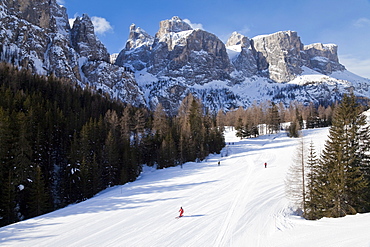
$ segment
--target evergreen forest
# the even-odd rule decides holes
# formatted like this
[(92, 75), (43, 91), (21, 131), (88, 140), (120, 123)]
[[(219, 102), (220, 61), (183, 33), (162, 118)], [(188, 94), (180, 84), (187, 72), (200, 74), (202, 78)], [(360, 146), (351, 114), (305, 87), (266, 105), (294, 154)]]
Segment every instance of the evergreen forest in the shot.
[(317, 154), (313, 143), (311, 142), (309, 146), (302, 139), (299, 143), (293, 164), (288, 174), (286, 183), (288, 194), (302, 213), (305, 218), (314, 220), (324, 217), (340, 217), (351, 214), (370, 212), (370, 133), (369, 126), (366, 121), (366, 117), (363, 113), (363, 108), (352, 93), (351, 95), (345, 95), (340, 103), (333, 112), (332, 124), (329, 130), (329, 135), (321, 154)]
[(217, 126), (216, 117), (206, 113), (200, 101), (190, 94), (183, 101), (177, 116), (168, 116), (160, 103), (154, 113), (143, 107), (126, 105), (109, 98), (109, 96), (92, 92), (89, 88), (83, 88), (68, 81), (51, 76), (44, 77), (33, 74), (26, 70), (20, 70), (8, 64), (0, 63), (0, 227), (9, 224), (45, 213), (90, 198), (103, 189), (135, 180), (140, 173), (144, 164), (161, 168), (179, 165), (185, 162), (202, 160), (210, 153), (219, 153), (224, 146), (223, 128)]

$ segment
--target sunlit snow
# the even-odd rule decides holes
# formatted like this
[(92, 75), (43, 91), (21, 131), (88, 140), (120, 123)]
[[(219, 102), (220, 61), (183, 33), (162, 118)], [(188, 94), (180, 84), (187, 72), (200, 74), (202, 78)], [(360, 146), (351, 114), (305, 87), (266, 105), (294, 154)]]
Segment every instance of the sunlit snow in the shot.
[[(7, 246), (172, 246), (318, 246), (370, 246), (370, 214), (361, 214), (335, 219), (326, 218), (316, 221), (307, 221), (294, 214), (284, 192), (284, 180), (291, 162), (297, 140), (286, 137), (285, 133), (261, 136), (254, 139), (241, 140), (235, 137), (234, 132), (228, 131), (226, 135), (227, 144), (220, 155), (210, 155), (207, 160), (200, 163), (187, 163), (182, 166), (158, 170), (146, 167), (137, 181), (108, 189), (91, 199), (39, 217), (0, 228), (0, 246)], [(328, 128), (303, 131), (307, 142), (314, 141), (317, 151), (321, 151), (328, 132)], [(184, 218), (175, 219), (181, 206), (185, 209)], [(263, 164), (267, 161), (267, 169)]]

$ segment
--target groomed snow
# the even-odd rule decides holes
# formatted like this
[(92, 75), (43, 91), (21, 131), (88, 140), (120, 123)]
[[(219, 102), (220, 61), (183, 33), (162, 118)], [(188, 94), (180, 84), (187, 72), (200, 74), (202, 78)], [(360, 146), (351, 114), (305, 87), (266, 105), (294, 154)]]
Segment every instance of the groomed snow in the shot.
[[(108, 189), (91, 199), (39, 217), (0, 228), (0, 246), (168, 246), (322, 246), (370, 246), (370, 214), (361, 214), (335, 219), (326, 218), (316, 221), (308, 221), (294, 215), (284, 194), (284, 181), (288, 168), (291, 164), (297, 140), (286, 137), (285, 133), (262, 136), (254, 139), (240, 140), (234, 136), (234, 132), (228, 131), (226, 135), (227, 146), (220, 155), (211, 155), (207, 160), (200, 163), (187, 163), (180, 167), (157, 170), (146, 168), (137, 181)], [(325, 128), (304, 131), (306, 142), (314, 141), (317, 150), (322, 150), (329, 129)], [(184, 218), (175, 219), (181, 206), (185, 209)], [(267, 162), (267, 168), (264, 168), (263, 162)]]

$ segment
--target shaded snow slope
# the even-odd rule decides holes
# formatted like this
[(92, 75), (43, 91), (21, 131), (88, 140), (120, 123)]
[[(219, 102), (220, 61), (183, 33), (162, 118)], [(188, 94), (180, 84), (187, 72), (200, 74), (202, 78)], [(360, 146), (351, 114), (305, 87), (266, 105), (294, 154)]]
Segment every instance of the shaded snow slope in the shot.
[[(291, 162), (297, 140), (288, 138), (284, 133), (240, 141), (232, 132), (227, 132), (226, 139), (230, 144), (222, 151), (222, 155), (211, 155), (207, 160), (200, 163), (187, 163), (180, 167), (176, 167), (160, 170), (145, 169), (138, 181), (108, 189), (91, 199), (39, 217), (0, 228), (0, 246), (177, 246), (369, 246), (370, 214), (362, 214), (336, 219), (325, 218), (317, 221), (307, 221), (293, 215), (284, 194), (284, 179)], [(306, 142), (313, 140), (318, 151), (323, 149), (323, 145), (328, 132), (328, 128), (305, 131)], [(185, 209), (184, 218), (176, 219), (180, 206)], [(267, 169), (262, 165), (267, 162)]]

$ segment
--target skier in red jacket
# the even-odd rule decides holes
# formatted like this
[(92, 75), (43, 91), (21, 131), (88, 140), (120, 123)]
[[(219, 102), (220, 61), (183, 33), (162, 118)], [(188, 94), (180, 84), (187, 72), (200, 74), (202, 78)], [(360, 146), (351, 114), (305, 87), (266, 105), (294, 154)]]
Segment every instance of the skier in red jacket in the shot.
[(179, 217), (182, 217), (184, 212), (183, 208), (181, 206), (179, 211), (180, 213)]

